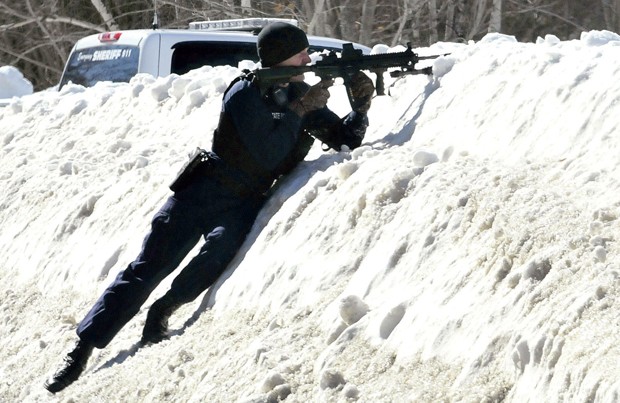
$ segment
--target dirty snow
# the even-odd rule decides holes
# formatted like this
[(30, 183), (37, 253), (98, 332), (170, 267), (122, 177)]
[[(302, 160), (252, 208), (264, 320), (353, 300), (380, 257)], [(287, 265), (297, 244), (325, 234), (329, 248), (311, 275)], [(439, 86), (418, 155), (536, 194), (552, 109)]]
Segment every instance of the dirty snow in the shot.
[[(0, 402), (67, 402), (270, 402), (284, 399), (288, 402), (454, 402), (616, 402), (620, 400), (620, 173), (620, 102), (620, 36), (610, 32), (593, 30), (570, 42), (549, 35), (533, 43), (520, 43), (511, 37), (492, 33), (474, 44), (440, 44), (418, 50), (421, 54), (452, 53), (434, 61), (434, 77), (411, 76), (393, 83), (390, 96), (376, 98), (369, 114), (371, 124), (363, 146), (351, 152), (322, 152), (319, 143), (296, 171), (281, 184), (260, 215), (248, 239), (224, 277), (195, 302), (180, 309), (171, 320), (172, 338), (155, 346), (138, 348), (141, 331), (149, 304), (166, 291), (172, 278), (165, 280), (142, 309), (105, 350), (96, 350), (82, 378), (55, 397), (43, 389), (43, 382), (56, 369), (73, 340), (76, 325), (109, 282), (135, 257), (155, 211), (171, 193), (166, 187), (193, 148), (209, 146), (220, 108), (221, 93), (239, 70), (231, 67), (204, 67), (179, 77), (158, 78), (138, 76), (127, 84), (102, 83), (90, 89), (69, 85), (61, 90), (19, 94), (0, 110), (0, 262), (0, 339)], [(342, 116), (348, 108), (342, 85), (333, 86), (330, 106)]]

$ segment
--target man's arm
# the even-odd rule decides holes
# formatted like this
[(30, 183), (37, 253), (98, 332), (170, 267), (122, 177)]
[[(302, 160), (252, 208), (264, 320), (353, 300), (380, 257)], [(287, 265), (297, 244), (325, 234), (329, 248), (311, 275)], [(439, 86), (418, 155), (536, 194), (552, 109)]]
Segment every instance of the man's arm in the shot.
[(347, 90), (353, 109), (348, 115), (341, 119), (327, 108), (321, 113), (314, 116), (315, 121), (311, 121), (310, 125), (318, 130), (308, 130), (312, 135), (334, 150), (340, 151), (343, 145), (351, 149), (359, 147), (364, 137), (367, 128), (369, 124), (367, 114), (370, 107), (375, 89), (371, 79), (362, 72), (357, 72), (347, 86)]
[(304, 125), (308, 133), (335, 151), (341, 151), (343, 145), (352, 150), (360, 146), (363, 140), (368, 124), (368, 119), (366, 114), (353, 111), (341, 118), (328, 108), (325, 108), (308, 115)]

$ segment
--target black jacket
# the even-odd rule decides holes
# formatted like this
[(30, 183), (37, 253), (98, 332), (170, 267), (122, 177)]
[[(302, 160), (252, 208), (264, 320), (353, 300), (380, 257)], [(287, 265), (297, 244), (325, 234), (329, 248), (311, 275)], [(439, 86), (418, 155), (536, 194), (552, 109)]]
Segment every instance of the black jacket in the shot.
[(303, 95), (309, 86), (305, 83), (292, 83), (287, 87), (278, 87), (279, 94), (275, 94), (273, 89), (265, 95), (261, 94), (257, 85), (249, 80), (243, 79), (233, 84), (225, 93), (218, 127), (214, 134), (212, 150), (220, 161), (219, 172), (226, 182), (239, 184), (248, 192), (265, 193), (277, 178), (290, 172), (307, 154), (316, 138), (331, 148), (339, 151), (342, 145), (346, 145), (349, 149), (357, 148), (362, 142), (368, 123), (367, 115), (351, 112), (342, 119), (326, 107), (306, 114), (303, 119), (287, 107), (288, 103)]

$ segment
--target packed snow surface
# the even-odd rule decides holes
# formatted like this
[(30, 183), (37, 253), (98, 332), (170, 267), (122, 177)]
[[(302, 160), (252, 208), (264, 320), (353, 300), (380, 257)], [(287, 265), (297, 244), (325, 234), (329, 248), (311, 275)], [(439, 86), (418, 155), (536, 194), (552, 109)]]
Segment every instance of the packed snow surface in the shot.
[[(204, 67), (184, 75), (156, 79), (143, 74), (124, 84), (101, 83), (90, 89), (74, 86), (16, 97), (0, 111), (0, 263), (0, 402), (67, 402), (341, 402), (616, 402), (620, 400), (620, 112), (620, 36), (609, 31), (584, 32), (579, 40), (561, 41), (551, 34), (533, 43), (520, 43), (511, 37), (491, 33), (475, 44), (437, 43), (419, 54), (451, 53), (433, 61), (434, 76), (413, 75), (392, 83), (390, 96), (376, 97), (369, 114), (371, 123), (363, 147), (349, 152), (323, 152), (318, 142), (306, 160), (276, 188), (244, 245), (221, 280), (196, 301), (181, 308), (171, 319), (172, 338), (157, 345), (141, 348), (138, 343), (148, 306), (166, 291), (173, 276), (160, 284), (142, 310), (104, 350), (96, 350), (80, 380), (55, 396), (43, 389), (43, 381), (56, 370), (75, 337), (74, 328), (110, 281), (136, 256), (154, 213), (170, 194), (167, 186), (194, 147), (209, 147), (225, 87), (240, 71), (235, 67)], [(349, 111), (344, 88), (336, 83), (329, 104), (340, 116)]]
[(3, 100), (8, 98), (17, 97), (34, 93), (33, 92), (33, 86), (23, 75), (19, 70), (12, 66), (0, 66), (0, 99)]

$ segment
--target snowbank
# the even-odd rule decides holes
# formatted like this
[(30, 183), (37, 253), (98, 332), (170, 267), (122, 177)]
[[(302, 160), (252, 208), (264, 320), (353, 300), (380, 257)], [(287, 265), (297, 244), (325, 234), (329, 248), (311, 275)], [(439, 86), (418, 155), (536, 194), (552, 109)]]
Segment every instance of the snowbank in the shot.
[[(193, 147), (208, 147), (219, 111), (221, 94), (238, 69), (205, 67), (181, 77), (155, 78), (140, 75), (127, 84), (102, 84), (90, 89), (69, 85), (59, 93), (33, 93), (0, 110), (2, 196), (0, 200), (1, 308), (0, 336), (4, 343), (0, 368), (0, 396), (6, 401), (244, 401), (398, 401), (615, 402), (620, 394), (620, 269), (617, 262), (620, 214), (616, 101), (620, 99), (618, 35), (604, 31), (584, 33), (579, 41), (561, 41), (552, 35), (527, 44), (497, 33), (469, 45), (437, 44), (420, 54), (452, 53), (434, 61), (434, 77), (412, 76), (393, 83), (390, 97), (375, 98), (370, 114), (371, 125), (363, 146), (349, 153), (323, 153), (317, 143), (306, 161), (280, 186), (259, 217), (242, 250), (218, 284), (172, 317), (172, 339), (143, 349), (137, 343), (150, 301), (106, 349), (95, 352), (82, 379), (54, 398), (41, 387), (70, 344), (76, 324), (115, 274), (134, 258), (154, 212), (169, 194), (166, 186)], [(341, 114), (348, 109), (343, 87), (335, 85), (329, 105)], [(170, 278), (154, 292), (151, 301), (166, 291)]]
[(19, 70), (11, 66), (0, 66), (0, 99), (16, 97), (32, 94), (33, 92), (33, 86), (23, 75)]

